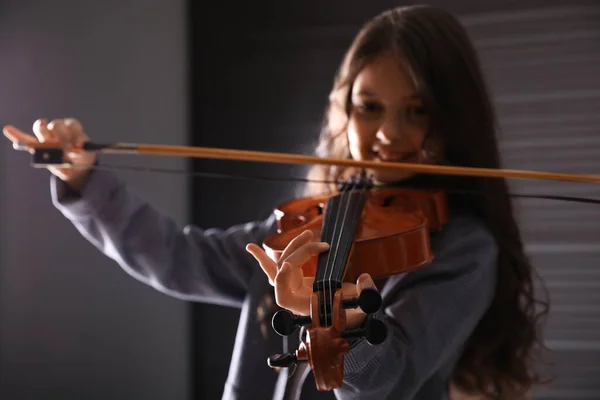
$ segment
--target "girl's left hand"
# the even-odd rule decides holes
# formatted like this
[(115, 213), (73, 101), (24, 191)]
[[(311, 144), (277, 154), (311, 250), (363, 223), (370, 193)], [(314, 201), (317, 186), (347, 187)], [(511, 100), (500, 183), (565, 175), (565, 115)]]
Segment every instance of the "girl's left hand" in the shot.
[[(313, 292), (312, 287), (315, 277), (304, 277), (302, 267), (311, 257), (329, 249), (329, 245), (324, 242), (313, 242), (313, 232), (305, 231), (291, 241), (282, 253), (280, 259), (277, 263), (269, 257), (264, 250), (255, 244), (248, 244), (246, 250), (254, 256), (267, 276), (271, 284), (275, 289), (275, 296), (277, 304), (281, 307), (299, 315), (310, 316), (310, 300)], [(343, 283), (342, 290), (343, 298), (358, 297), (364, 288), (377, 288), (369, 274), (361, 274), (355, 284)], [(346, 329), (358, 328), (364, 322), (366, 315), (360, 308), (346, 310)]]

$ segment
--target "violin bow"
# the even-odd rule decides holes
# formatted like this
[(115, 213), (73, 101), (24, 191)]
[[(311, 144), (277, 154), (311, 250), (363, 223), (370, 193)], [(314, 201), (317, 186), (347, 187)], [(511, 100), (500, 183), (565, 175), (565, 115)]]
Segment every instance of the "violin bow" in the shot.
[[(115, 154), (130, 154), (164, 156), (193, 157), (199, 158), (278, 163), (288, 163), (302, 165), (333, 165), (362, 168), (393, 169), (400, 169), (419, 173), (444, 175), (491, 177), (593, 183), (600, 183), (600, 175), (586, 174), (575, 174), (507, 169), (478, 168), (389, 162), (359, 161), (348, 159), (340, 159), (284, 153), (204, 147), (126, 143), (102, 144), (87, 141), (81, 148), (74, 148), (72, 152), (91, 152)], [(17, 150), (29, 152), (32, 156), (32, 166), (39, 168), (50, 166), (59, 166), (67, 168), (75, 168), (79, 166), (66, 161), (64, 152), (59, 142), (14, 142), (13, 147)], [(139, 167), (100, 165), (96, 165), (92, 168), (122, 169), (151, 172), (176, 173), (184, 173), (195, 176), (276, 181), (293, 181), (327, 183), (338, 183), (336, 182), (295, 177), (291, 178), (259, 177), (255, 175), (225, 174)], [(594, 204), (600, 204), (600, 199), (581, 197), (540, 194), (522, 194), (510, 193), (510, 197), (541, 199)], [(471, 190), (449, 189), (452, 193), (478, 194)]]
[[(94, 152), (120, 154), (128, 154), (187, 157), (275, 163), (282, 163), (302, 165), (334, 165), (347, 167), (401, 170), (424, 174), (508, 178), (561, 181), (588, 183), (600, 183), (600, 175), (563, 173), (522, 170), (466, 167), (390, 162), (366, 161), (360, 161), (349, 159), (341, 159), (295, 154), (246, 150), (240, 150), (219, 148), (170, 145), (128, 143), (100, 144), (87, 141), (81, 148), (74, 148), (71, 152)], [(60, 144), (48, 142), (32, 143), (17, 142), (12, 145), (17, 150), (29, 152), (32, 156), (32, 166), (37, 167), (45, 167), (49, 165), (58, 165), (67, 167), (71, 165), (66, 161), (64, 152)]]

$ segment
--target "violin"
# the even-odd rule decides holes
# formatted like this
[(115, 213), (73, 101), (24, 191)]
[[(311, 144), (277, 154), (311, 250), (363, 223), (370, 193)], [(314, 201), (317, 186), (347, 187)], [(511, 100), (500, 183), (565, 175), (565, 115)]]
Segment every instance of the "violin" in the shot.
[(299, 199), (286, 202), (275, 210), (279, 232), (267, 238), (263, 244), (268, 256), (277, 261), (290, 241), (306, 230), (311, 230), (315, 237), (330, 244), (330, 249), (303, 265), (304, 276), (314, 277), (309, 316), (297, 316), (286, 310), (279, 310), (273, 317), (272, 324), (275, 331), (283, 337), (292, 334), (298, 326), (310, 325), (298, 350), (292, 353), (274, 355), (267, 361), (270, 367), (287, 367), (300, 361), (308, 361), (313, 373), (317, 389), (327, 391), (341, 386), (343, 378), (344, 356), (350, 349), (348, 340), (364, 338), (372, 345), (381, 344), (387, 335), (386, 326), (380, 321), (370, 317), (361, 329), (346, 329), (345, 309), (359, 307), (368, 315), (379, 311), (382, 299), (376, 289), (363, 289), (358, 298), (342, 299), (342, 282), (354, 283), (362, 273), (368, 272), (374, 280), (410, 271), (427, 266), (434, 258), (430, 245), (430, 231), (440, 231), (449, 218), (448, 207), (444, 193), (392, 188), (372, 188), (372, 183), (364, 177), (357, 177), (341, 186), (338, 194)]
[[(340, 184), (338, 193), (292, 200), (279, 205), (274, 211), (277, 221), (277, 233), (264, 240), (263, 247), (272, 260), (277, 261), (290, 241), (306, 230), (311, 230), (317, 239), (331, 244), (328, 250), (315, 256), (303, 266), (304, 276), (314, 277), (310, 305), (310, 315), (302, 316), (294, 315), (287, 310), (280, 310), (273, 317), (272, 324), (275, 331), (282, 336), (290, 335), (300, 326), (309, 326), (297, 350), (291, 353), (274, 355), (268, 359), (268, 365), (275, 368), (286, 367), (299, 362), (308, 362), (319, 390), (331, 390), (341, 386), (343, 379), (344, 357), (350, 350), (349, 341), (362, 337), (373, 346), (382, 343), (387, 336), (386, 325), (371, 316), (381, 308), (381, 298), (376, 289), (364, 289), (357, 298), (342, 299), (342, 285), (345, 281), (354, 283), (360, 274), (368, 272), (374, 280), (419, 269), (431, 263), (435, 257), (430, 246), (430, 234), (443, 228), (450, 218), (445, 192), (394, 188), (374, 187), (373, 183), (363, 174)], [(88, 151), (153, 155), (182, 156), (264, 162), (302, 164), (318, 164), (377, 169), (399, 169), (416, 173), (551, 180), (578, 182), (600, 183), (600, 176), (592, 175), (477, 168), (324, 158), (313, 156), (199, 147), (120, 143), (114, 144), (100, 144), (89, 142), (74, 151)], [(51, 165), (70, 166), (59, 143), (15, 143), (13, 148), (31, 153), (33, 167), (46, 167)], [(369, 316), (360, 329), (346, 329), (346, 309), (359, 307)]]

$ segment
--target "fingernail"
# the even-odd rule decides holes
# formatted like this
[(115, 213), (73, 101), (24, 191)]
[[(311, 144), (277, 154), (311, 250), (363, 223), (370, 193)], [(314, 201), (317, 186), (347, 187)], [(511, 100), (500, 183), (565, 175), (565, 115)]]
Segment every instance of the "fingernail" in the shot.
[(359, 279), (363, 285), (374, 285), (374, 282), (369, 274), (365, 273), (361, 275), (360, 274)]

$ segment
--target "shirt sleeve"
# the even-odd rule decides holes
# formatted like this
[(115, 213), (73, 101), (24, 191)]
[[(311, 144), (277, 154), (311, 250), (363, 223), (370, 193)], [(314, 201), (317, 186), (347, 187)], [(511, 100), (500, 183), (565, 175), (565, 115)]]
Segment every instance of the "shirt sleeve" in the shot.
[(92, 172), (89, 181), (80, 193), (73, 192), (66, 184), (54, 176), (51, 177), (51, 193), (53, 204), (65, 217), (69, 219), (80, 233), (104, 254), (114, 260), (129, 274), (138, 280), (168, 295), (185, 300), (199, 301), (226, 306), (241, 307), (251, 275), (260, 267), (253, 257), (244, 250), (248, 243), (262, 244), (263, 239), (276, 231), (276, 221), (274, 215), (263, 221), (251, 222), (234, 226), (228, 229), (205, 229), (189, 225), (181, 228), (168, 216), (134, 194), (116, 174), (106, 170), (97, 169)]
[[(491, 303), (495, 289), (497, 249), (493, 238), (480, 222), (474, 219), (461, 217), (449, 224), (431, 244), (436, 257), (433, 263), (421, 269), (407, 274), (401, 281), (393, 302), (376, 316), (384, 322), (388, 329), (388, 336), (382, 344), (373, 347), (363, 339), (354, 343), (349, 354), (345, 356), (344, 385), (335, 391), (338, 399), (411, 399), (421, 390), (425, 382), (446, 364), (457, 357), (468, 338)], [(446, 390), (445, 386), (439, 388), (440, 392)]]

